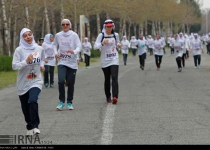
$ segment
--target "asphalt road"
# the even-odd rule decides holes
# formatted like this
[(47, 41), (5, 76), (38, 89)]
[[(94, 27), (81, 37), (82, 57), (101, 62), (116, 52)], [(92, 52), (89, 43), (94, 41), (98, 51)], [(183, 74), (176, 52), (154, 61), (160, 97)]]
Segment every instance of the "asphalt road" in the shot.
[[(55, 75), (55, 88), (43, 88), (39, 101), (40, 126), (39, 126), (41, 133), (39, 137), (42, 143), (66, 145), (146, 145), (184, 145), (210, 144), (210, 56), (205, 53), (202, 54), (201, 69), (194, 69), (192, 53), (190, 59), (186, 61), (186, 66), (181, 73), (177, 73), (178, 69), (175, 60), (174, 55), (171, 55), (169, 49), (167, 49), (162, 61), (161, 69), (158, 72), (156, 69), (154, 56), (147, 55), (145, 70), (143, 72), (139, 67), (139, 61), (138, 56), (134, 57), (130, 55), (126, 66), (123, 65), (122, 58), (120, 59), (119, 76), (119, 102), (115, 105), (106, 103), (103, 85), (104, 81), (104, 76), (99, 63), (91, 64), (90, 69), (80, 68), (77, 72), (74, 99), (73, 103), (74, 107), (73, 111), (66, 110), (62, 111), (56, 111), (56, 107), (58, 103), (58, 92), (57, 75)], [(25, 135), (26, 131), (24, 118), (22, 113), (20, 102), (16, 92), (16, 85), (0, 90), (0, 135)]]

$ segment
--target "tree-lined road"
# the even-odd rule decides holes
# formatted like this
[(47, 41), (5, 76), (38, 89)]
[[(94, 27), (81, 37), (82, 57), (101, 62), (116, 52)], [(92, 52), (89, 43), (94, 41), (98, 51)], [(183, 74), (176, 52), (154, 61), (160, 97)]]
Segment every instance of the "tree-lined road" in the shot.
[[(210, 136), (210, 73), (210, 56), (206, 54), (202, 54), (201, 69), (194, 69), (192, 53), (190, 59), (186, 62), (186, 66), (181, 73), (176, 72), (178, 71), (174, 56), (170, 54), (169, 48), (163, 58), (163, 60), (160, 71), (156, 71), (155, 61), (154, 56), (147, 55), (145, 70), (143, 72), (139, 67), (139, 63), (138, 56), (135, 57), (129, 56), (128, 61), (126, 66), (123, 65), (122, 59), (120, 59), (119, 76), (119, 103), (116, 105), (106, 103), (103, 85), (104, 81), (104, 76), (99, 63), (92, 64), (89, 69), (81, 68), (77, 72), (73, 105), (75, 110), (71, 111), (66, 109), (63, 111), (56, 111), (56, 107), (58, 103), (58, 92), (57, 75), (55, 75), (55, 88), (43, 88), (39, 101), (40, 127), (40, 140), (45, 141), (52, 141), (53, 144), (93, 145), (108, 144), (113, 145), (117, 144), (121, 145), (146, 144), (210, 144), (209, 138)], [(15, 86), (0, 90), (0, 135), (25, 135), (26, 131), (24, 118), (22, 113), (19, 99), (16, 93), (16, 87)]]

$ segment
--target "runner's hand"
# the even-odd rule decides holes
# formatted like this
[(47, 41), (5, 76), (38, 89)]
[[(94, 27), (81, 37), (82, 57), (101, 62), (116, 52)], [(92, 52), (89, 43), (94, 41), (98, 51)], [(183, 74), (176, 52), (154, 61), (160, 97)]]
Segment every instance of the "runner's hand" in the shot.
[(60, 55), (59, 54), (55, 54), (55, 58), (58, 59), (60, 58)]
[(31, 54), (27, 57), (26, 62), (29, 63), (32, 61), (33, 61), (33, 55)]
[(44, 72), (45, 71), (45, 67), (41, 66), (40, 69), (41, 72)]
[(47, 59), (43, 60), (46, 62), (44, 63), (48, 63), (48, 60)]
[(68, 50), (69, 53), (74, 54), (74, 51), (72, 50)]

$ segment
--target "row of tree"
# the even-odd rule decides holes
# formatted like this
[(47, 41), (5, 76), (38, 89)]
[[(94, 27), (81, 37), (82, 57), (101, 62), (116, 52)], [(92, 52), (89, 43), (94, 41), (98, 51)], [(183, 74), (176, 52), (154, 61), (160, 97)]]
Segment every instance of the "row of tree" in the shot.
[(48, 33), (55, 34), (61, 30), (61, 19), (67, 18), (71, 20), (72, 24), (72, 29), (79, 34), (79, 15), (85, 15), (89, 21), (86, 25), (86, 35), (91, 41), (95, 40), (97, 36), (101, 31), (104, 20), (109, 19), (114, 20), (116, 27), (116, 32), (118, 32), (121, 39), (124, 34), (129, 38), (134, 35), (137, 37), (141, 34), (148, 35), (154, 35), (158, 33), (163, 33), (164, 35), (171, 34), (181, 31), (188, 33), (192, 31), (197, 33), (200, 29), (200, 25), (202, 17), (200, 8), (201, 4), (201, 0), (105, 0), (51, 0), (0, 0), (1, 4), (0, 21), (0, 55), (12, 55), (19, 42), (19, 36), (20, 30), (24, 27), (30, 28), (33, 32), (36, 40)]

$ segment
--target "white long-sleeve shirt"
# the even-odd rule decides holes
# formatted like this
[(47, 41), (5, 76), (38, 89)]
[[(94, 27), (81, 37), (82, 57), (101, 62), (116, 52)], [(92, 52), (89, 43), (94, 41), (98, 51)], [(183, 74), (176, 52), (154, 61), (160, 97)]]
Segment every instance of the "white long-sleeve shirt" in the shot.
[(186, 40), (185, 42), (186, 39), (182, 36), (182, 39), (180, 36), (180, 40), (179, 38), (180, 42), (182, 42), (182, 44), (183, 46), (182, 45), (184, 55), (186, 52), (186, 46), (185, 48), (186, 44)]
[[(40, 69), (40, 65), (44, 67), (44, 61), (45, 57), (43, 48), (41, 46), (37, 46), (34, 50), (26, 50), (21, 47), (17, 47), (14, 53), (12, 62), (12, 66), (13, 70), (18, 70), (17, 83), (16, 82), (17, 89), (17, 93), (18, 95), (22, 95), (26, 93), (29, 90), (34, 87), (36, 87), (42, 90), (43, 81), (42, 76)], [(26, 61), (27, 57), (31, 54), (32, 54), (34, 59), (33, 60), (33, 61), (28, 64), (27, 63)]]
[(174, 54), (175, 58), (180, 57), (184, 56), (183, 55), (183, 52), (184, 44), (181, 40), (177, 39), (174, 39), (173, 41), (173, 45), (172, 45), (174, 49)]
[[(58, 52), (57, 50), (59, 45), (59, 50), (60, 58), (58, 60), (58, 65), (64, 65), (70, 68), (74, 69), (78, 69), (78, 65), (77, 60), (79, 53), (80, 52), (82, 47), (81, 44), (80, 40), (76, 32), (70, 31), (72, 33), (68, 36), (66, 36), (62, 35), (62, 32), (60, 32), (56, 34), (54, 39), (53, 48), (55, 52), (55, 54), (58, 54)], [(74, 52), (74, 54), (72, 54), (68, 51), (70, 50), (73, 50)]]
[(197, 55), (201, 55), (201, 50), (203, 49), (202, 42), (201, 43), (200, 39), (196, 38), (198, 39), (194, 39), (192, 40), (190, 45), (194, 56)]
[(137, 40), (135, 38), (134, 40), (130, 40), (130, 47), (133, 49), (137, 49), (136, 44), (137, 46)]
[(148, 38), (147, 41), (148, 48), (154, 49), (154, 39), (152, 38)]
[(137, 43), (138, 49), (137, 47), (138, 53), (138, 55), (142, 55), (142, 54), (146, 53), (146, 49), (147, 41), (143, 39), (144, 40), (138, 39)]
[(165, 42), (161, 39), (158, 39), (157, 41), (157, 38), (154, 42), (154, 55), (163, 56), (164, 55), (163, 48), (165, 47), (165, 43), (164, 45)]
[(185, 40), (185, 47), (187, 51), (190, 50), (190, 40), (191, 39), (187, 38)]
[(83, 53), (89, 56), (91, 56), (91, 52), (92, 46), (90, 43), (91, 42), (83, 42), (82, 45), (82, 49)]
[(49, 60), (47, 61), (49, 62), (45, 63), (45, 65), (54, 66), (56, 65), (55, 52), (53, 49), (53, 43), (51, 43), (49, 44), (44, 42), (42, 45), (42, 46), (44, 50), (45, 55), (45, 59)]
[[(116, 48), (117, 48), (117, 47), (120, 43), (119, 37), (118, 33), (115, 33), (116, 39), (115, 41), (115, 37), (114, 39), (113, 34), (109, 35), (108, 36), (105, 32), (104, 35), (104, 39), (102, 40), (108, 39), (109, 43), (102, 46), (102, 43), (101, 42), (103, 34), (101, 33), (100, 33), (97, 38), (94, 45), (94, 50), (99, 50), (100, 48), (101, 52), (101, 67), (104, 68), (108, 67), (112, 65), (119, 65), (119, 54)], [(110, 38), (107, 38), (108, 37)]]
[(128, 54), (129, 52), (130, 44), (128, 40), (122, 40), (121, 43), (122, 46), (121, 49), (122, 54)]

